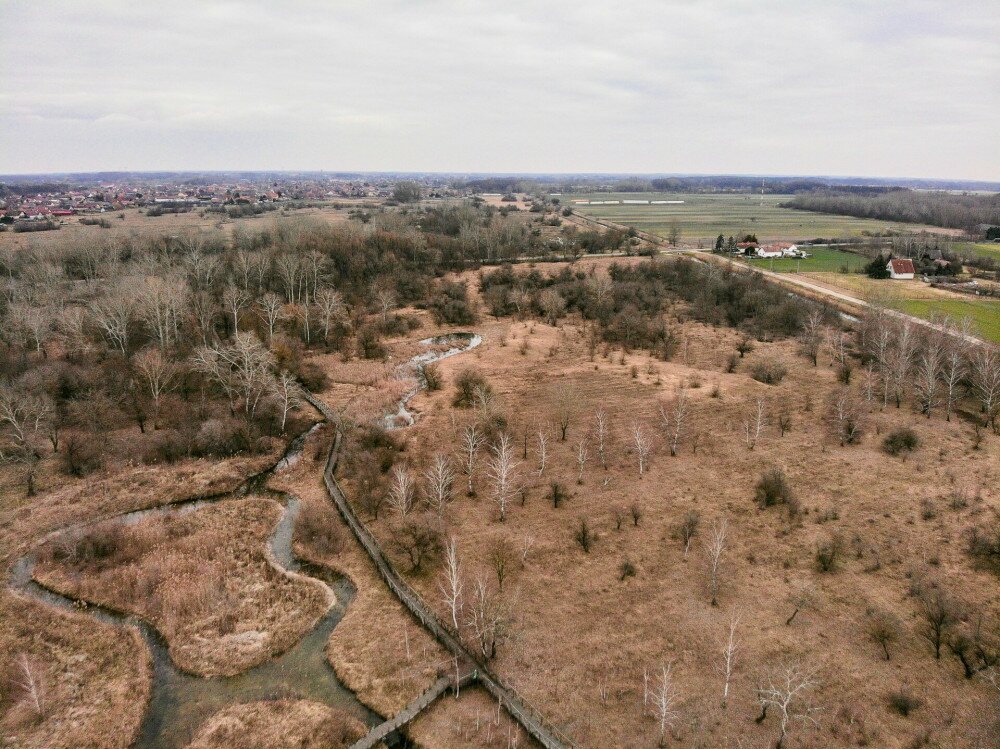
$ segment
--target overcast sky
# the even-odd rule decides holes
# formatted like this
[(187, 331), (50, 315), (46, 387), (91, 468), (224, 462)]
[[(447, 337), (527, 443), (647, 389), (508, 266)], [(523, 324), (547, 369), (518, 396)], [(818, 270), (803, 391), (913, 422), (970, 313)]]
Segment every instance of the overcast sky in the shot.
[(673, 0), (579, 0), (575, 2), (418, 0), (396, 2), (167, 0), (163, 2), (0, 0), (0, 173), (103, 170), (284, 169), (545, 172), (749, 173), (1000, 179), (1000, 3), (995, 0)]

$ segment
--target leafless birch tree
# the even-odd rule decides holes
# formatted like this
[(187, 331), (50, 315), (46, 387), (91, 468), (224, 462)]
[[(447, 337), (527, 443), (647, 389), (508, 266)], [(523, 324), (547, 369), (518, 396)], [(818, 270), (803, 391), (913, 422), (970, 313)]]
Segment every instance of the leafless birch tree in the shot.
[(286, 370), (282, 370), (278, 377), (273, 381), (272, 390), (275, 400), (281, 413), (281, 432), (284, 433), (288, 414), (292, 410), (301, 406), (304, 401), (302, 388), (294, 376)]
[(458, 558), (456, 538), (452, 537), (445, 549), (444, 577), (440, 584), (440, 590), (451, 617), (453, 629), (457, 633), (459, 629), (459, 621), (462, 610), (462, 596), (464, 584), (461, 571), (461, 566)]
[(651, 441), (644, 431), (641, 425), (636, 422), (633, 426), (632, 432), (633, 440), (639, 462), (639, 469), (640, 477), (644, 474), (651, 451), (652, 447)]
[(441, 515), (452, 498), (452, 491), (455, 475), (447, 456), (439, 453), (434, 458), (424, 475), (426, 487), (425, 491), (428, 503), (434, 511)]
[(970, 374), (973, 391), (980, 405), (984, 418), (984, 426), (994, 423), (1000, 408), (1000, 349), (985, 343), (976, 349), (971, 355)]
[(602, 468), (608, 469), (606, 453), (609, 434), (609, 423), (607, 414), (603, 409), (599, 409), (595, 415), (595, 436), (597, 440), (597, 445), (598, 455)]
[(753, 407), (744, 420), (744, 428), (745, 442), (748, 449), (752, 451), (756, 445), (761, 435), (766, 424), (766, 410), (765, 403), (763, 398), (757, 398)]
[(508, 503), (516, 491), (516, 472), (519, 462), (515, 460), (513, 442), (510, 436), (502, 432), (492, 450), (492, 455), (487, 464), (487, 470), (491, 480), (491, 492), (493, 501), (497, 504), (500, 521), (505, 523)]
[(413, 507), (414, 497), (414, 488), (413, 481), (407, 468), (401, 465), (394, 466), (389, 495), (389, 504), (404, 518)]
[(659, 408), (662, 422), (668, 441), (671, 456), (677, 456), (688, 413), (688, 400), (687, 391), (682, 388), (678, 388), (674, 397), (668, 404), (661, 403)]
[(776, 711), (779, 722), (779, 732), (774, 749), (783, 749), (786, 740), (794, 724), (816, 724), (815, 714), (819, 711), (808, 702), (808, 694), (819, 685), (811, 673), (802, 670), (797, 666), (793, 665), (786, 667), (782, 673), (770, 678), (765, 685), (758, 688), (757, 695), (762, 712), (756, 721), (761, 724), (766, 718), (769, 710)]
[(737, 628), (740, 622), (740, 616), (734, 612), (731, 616), (728, 631), (728, 636), (722, 647), (722, 660), (718, 668), (724, 680), (721, 704), (723, 708), (727, 708), (732, 679), (736, 664), (739, 647), (739, 642), (736, 636)]
[(467, 478), (467, 492), (470, 497), (475, 494), (473, 481), (479, 452), (485, 438), (474, 423), (465, 427), (462, 434), (462, 465)]
[(723, 565), (723, 557), (727, 547), (728, 523), (726, 519), (722, 518), (714, 524), (710, 535), (705, 543), (705, 562), (709, 580), (709, 588), (711, 599), (711, 603), (713, 607), (718, 605), (718, 599), (721, 583), (721, 577)]
[(576, 455), (576, 459), (578, 466), (578, 476), (577, 483), (582, 485), (583, 481), (584, 468), (589, 456), (589, 452), (587, 442), (585, 439), (581, 439), (577, 445)]
[(659, 730), (659, 746), (665, 745), (667, 733), (673, 726), (680, 714), (677, 708), (679, 700), (679, 694), (673, 679), (672, 670), (672, 664), (663, 664), (661, 668), (659, 678), (652, 687), (647, 687), (647, 697), (652, 714), (657, 721)]
[(267, 292), (259, 298), (256, 307), (257, 314), (266, 325), (268, 334), (268, 340), (273, 338), (278, 323), (284, 316), (283, 302), (280, 297), (272, 292)]
[(537, 472), (538, 476), (542, 476), (546, 467), (547, 457), (547, 450), (548, 438), (544, 431), (545, 430), (539, 430), (537, 434), (538, 458), (538, 467)]
[(160, 403), (162, 396), (172, 388), (177, 375), (177, 366), (163, 355), (162, 351), (158, 348), (150, 348), (141, 352), (134, 357), (133, 364), (136, 370), (142, 377), (153, 401), (154, 411), (154, 429), (158, 428), (158, 418), (160, 410)]

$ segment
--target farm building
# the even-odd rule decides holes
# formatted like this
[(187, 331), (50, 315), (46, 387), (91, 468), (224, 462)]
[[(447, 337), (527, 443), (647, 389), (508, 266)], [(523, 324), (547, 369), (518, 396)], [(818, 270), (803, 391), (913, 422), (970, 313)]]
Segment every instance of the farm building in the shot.
[(912, 259), (890, 259), (887, 268), (891, 279), (902, 280), (912, 280), (915, 276), (915, 268)]

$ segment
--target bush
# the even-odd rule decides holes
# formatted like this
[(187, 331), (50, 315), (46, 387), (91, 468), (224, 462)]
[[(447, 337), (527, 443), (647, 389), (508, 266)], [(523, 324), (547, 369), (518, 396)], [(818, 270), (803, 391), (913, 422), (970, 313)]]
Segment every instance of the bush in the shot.
[(550, 482), (550, 498), (554, 508), (559, 508), (562, 502), (565, 501), (568, 495), (564, 485), (556, 481)]
[(914, 696), (910, 692), (906, 687), (892, 692), (888, 696), (888, 704), (891, 709), (903, 717), (908, 717), (910, 713), (916, 710), (922, 705), (922, 701)]
[(100, 468), (102, 460), (101, 450), (98, 442), (99, 438), (80, 435), (72, 432), (63, 441), (61, 459), (63, 471), (70, 476), (83, 477)]
[(331, 555), (336, 554), (342, 549), (342, 540), (339, 528), (339, 517), (330, 505), (323, 503), (311, 503), (304, 506), (299, 515), (295, 529), (295, 541), (303, 543), (322, 555)]
[(751, 368), (751, 375), (753, 379), (762, 383), (772, 385), (780, 383), (787, 373), (786, 367), (779, 362), (769, 361), (764, 362), (759, 362)]
[(437, 364), (427, 364), (422, 371), (424, 380), (426, 387), (429, 391), (439, 391), (443, 385), (443, 377)]
[(581, 518), (579, 522), (578, 528), (574, 535), (574, 539), (585, 553), (589, 553), (594, 540), (594, 536), (585, 518)]
[(834, 534), (818, 545), (815, 555), (817, 568), (820, 572), (833, 572), (836, 568), (839, 559), (843, 550), (843, 538), (838, 534)]
[(442, 281), (438, 294), (433, 297), (428, 306), (437, 324), (470, 325), (476, 321), (476, 316), (474, 308), (468, 298), (466, 283)]
[(626, 559), (621, 564), (619, 570), (619, 580), (623, 581), (627, 578), (636, 576), (637, 571), (634, 565), (630, 560)]
[(882, 448), (887, 454), (895, 456), (913, 451), (919, 444), (919, 439), (914, 431), (906, 427), (893, 430), (883, 441)]
[(797, 509), (797, 505), (792, 490), (782, 469), (774, 468), (764, 472), (755, 487), (755, 501), (760, 508), (782, 505), (788, 505), (790, 510)]
[(475, 368), (465, 368), (458, 373), (455, 378), (455, 385), (456, 391), (453, 401), (453, 406), (460, 408), (468, 408), (475, 405), (480, 393), (492, 394), (492, 388), (483, 374)]
[(995, 523), (993, 527), (983, 528), (974, 526), (968, 530), (968, 553), (976, 563), (995, 572), (1000, 572), (1000, 523)]

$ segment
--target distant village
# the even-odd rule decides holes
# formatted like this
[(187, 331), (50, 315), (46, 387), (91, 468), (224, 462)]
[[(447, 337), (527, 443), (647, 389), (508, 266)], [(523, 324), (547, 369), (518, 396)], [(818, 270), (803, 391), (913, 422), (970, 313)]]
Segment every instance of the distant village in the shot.
[(121, 181), (99, 181), (86, 184), (48, 182), (0, 182), (0, 227), (20, 231), (36, 231), (54, 229), (75, 216), (100, 222), (102, 214), (118, 213), (131, 208), (142, 208), (150, 212), (184, 212), (192, 210), (211, 210), (223, 212), (232, 207), (258, 207), (275, 208), (274, 204), (321, 202), (342, 199), (390, 198), (398, 178), (373, 179), (313, 178), (283, 178), (271, 180), (242, 180), (210, 182), (203, 178), (189, 181), (167, 181), (160, 183), (134, 177)]

